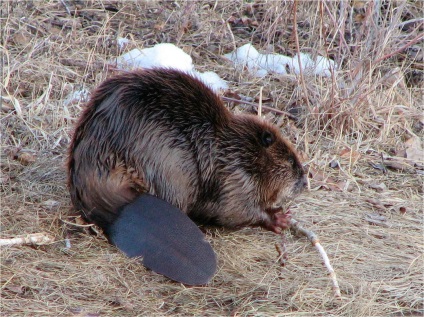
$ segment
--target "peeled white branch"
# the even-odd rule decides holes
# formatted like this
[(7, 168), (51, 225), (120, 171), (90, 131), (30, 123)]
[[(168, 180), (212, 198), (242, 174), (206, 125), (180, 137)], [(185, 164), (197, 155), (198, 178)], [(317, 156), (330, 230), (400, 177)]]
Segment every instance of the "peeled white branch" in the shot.
[(324, 261), (326, 267), (330, 274), (331, 279), (333, 284), (333, 289), (335, 297), (341, 298), (340, 288), (339, 287), (335, 272), (330, 263), (330, 261), (324, 249), (320, 243), (318, 238), (316, 234), (302, 227), (297, 220), (291, 219), (290, 222), (290, 229), (296, 233), (307, 237), (310, 242), (314, 245), (319, 252)]
[(21, 245), (26, 244), (30, 244), (41, 245), (50, 243), (54, 241), (54, 240), (52, 236), (48, 234), (43, 232), (44, 233), (38, 233), (22, 235), (18, 236), (14, 238), (4, 239), (0, 239), (0, 246)]

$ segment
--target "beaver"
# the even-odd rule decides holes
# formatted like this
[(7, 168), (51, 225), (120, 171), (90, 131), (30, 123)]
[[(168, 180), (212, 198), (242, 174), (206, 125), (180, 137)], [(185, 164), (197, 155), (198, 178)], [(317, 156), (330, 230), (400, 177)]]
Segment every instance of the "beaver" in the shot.
[(254, 115), (235, 115), (226, 108), (218, 95), (199, 79), (179, 70), (157, 68), (130, 71), (116, 75), (103, 82), (93, 93), (77, 123), (69, 149), (68, 167), (70, 196), (75, 208), (81, 211), (86, 220), (100, 226), (108, 238), (123, 208), (141, 195), (148, 194), (162, 199), (180, 210), (198, 224), (209, 224), (233, 228), (248, 226), (260, 226), (278, 233), (288, 225), (290, 215), (283, 212), (284, 205), (303, 190), (306, 184), (306, 176), (295, 150), (275, 126)]
[(216, 270), (216, 257), (212, 248), (194, 222), (236, 228), (247, 226), (260, 226), (277, 233), (288, 227), (291, 214), (282, 212), (286, 203), (300, 193), (306, 185), (306, 177), (296, 151), (275, 126), (253, 115), (233, 115), (224, 105), (219, 96), (200, 80), (190, 74), (177, 70), (158, 68), (126, 72), (107, 79), (94, 91), (77, 123), (69, 149), (68, 167), (70, 196), (75, 208), (81, 211), (84, 218), (102, 228), (109, 241), (130, 257), (141, 257), (145, 266), (176, 281), (191, 285), (202, 285), (208, 282)]

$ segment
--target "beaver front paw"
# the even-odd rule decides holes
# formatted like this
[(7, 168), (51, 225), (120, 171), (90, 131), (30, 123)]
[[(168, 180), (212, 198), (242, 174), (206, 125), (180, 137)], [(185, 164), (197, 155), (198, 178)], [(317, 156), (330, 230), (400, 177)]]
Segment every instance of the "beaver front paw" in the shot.
[(288, 212), (283, 212), (281, 211), (270, 215), (270, 222), (266, 223), (264, 227), (269, 230), (279, 234), (284, 230), (290, 228), (290, 223), (292, 216), (292, 214), (290, 210), (286, 211)]

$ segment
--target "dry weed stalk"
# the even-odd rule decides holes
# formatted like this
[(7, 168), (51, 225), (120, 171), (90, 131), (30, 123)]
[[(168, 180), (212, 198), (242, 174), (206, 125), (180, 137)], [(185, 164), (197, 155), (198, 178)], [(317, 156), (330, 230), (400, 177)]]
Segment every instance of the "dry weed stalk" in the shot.
[(298, 57), (299, 71), (299, 79), (301, 84), (304, 91), (304, 95), (308, 109), (311, 110), (309, 99), (308, 92), (305, 81), (305, 77), (304, 77), (302, 65), (301, 56), (298, 33), (297, 28), (297, 0), (295, 0), (293, 4), (293, 34), (296, 48), (296, 52)]
[[(221, 97), (224, 101), (236, 103), (240, 104), (244, 104), (255, 107), (259, 109), (259, 104), (247, 101), (224, 96), (221, 96)], [(296, 117), (289, 113), (278, 109), (263, 105), (261, 105), (261, 108), (275, 113), (278, 114), (286, 116), (291, 119), (295, 120), (297, 118)]]

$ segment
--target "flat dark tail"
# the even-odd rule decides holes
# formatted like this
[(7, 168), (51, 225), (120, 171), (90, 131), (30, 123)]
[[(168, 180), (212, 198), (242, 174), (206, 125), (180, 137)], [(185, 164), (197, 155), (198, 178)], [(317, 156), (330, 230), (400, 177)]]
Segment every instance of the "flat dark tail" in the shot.
[(216, 256), (210, 244), (205, 240), (205, 236), (193, 221), (179, 209), (160, 199), (148, 194), (141, 194), (136, 200), (122, 208), (117, 214), (117, 218), (106, 230), (109, 240), (128, 256), (132, 258), (140, 257), (142, 262), (146, 267), (175, 281), (190, 285), (202, 285), (207, 283), (213, 276), (216, 270)]

